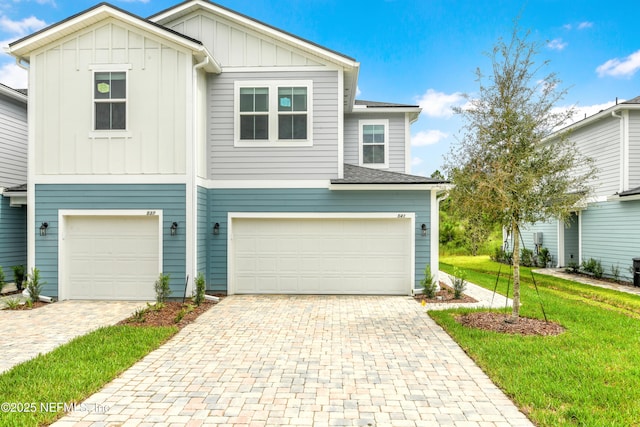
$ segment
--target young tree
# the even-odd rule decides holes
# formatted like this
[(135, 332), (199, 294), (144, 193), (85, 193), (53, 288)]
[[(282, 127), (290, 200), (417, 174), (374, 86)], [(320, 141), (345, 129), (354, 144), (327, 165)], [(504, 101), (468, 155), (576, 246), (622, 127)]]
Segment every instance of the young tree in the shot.
[(457, 209), (469, 218), (481, 218), (508, 229), (513, 237), (513, 309), (510, 321), (517, 322), (519, 316), (520, 294), (520, 231), (523, 225), (558, 218), (565, 219), (576, 205), (587, 197), (591, 191), (590, 182), (595, 176), (593, 161), (581, 155), (565, 133), (559, 132), (554, 135), (552, 141), (546, 138), (573, 115), (573, 111), (554, 108), (566, 94), (566, 90), (559, 89), (560, 82), (555, 72), (540, 76), (549, 61), (537, 63), (535, 59), (542, 44), (528, 41), (529, 31), (522, 35), (516, 22), (510, 42), (500, 39), (488, 55), (492, 63), (491, 73), (485, 75), (478, 68), (476, 75), (479, 86), (477, 96), (467, 96), (468, 105), (454, 110), (466, 122), (460, 139), (447, 157), (445, 170), (454, 185), (450, 196)]

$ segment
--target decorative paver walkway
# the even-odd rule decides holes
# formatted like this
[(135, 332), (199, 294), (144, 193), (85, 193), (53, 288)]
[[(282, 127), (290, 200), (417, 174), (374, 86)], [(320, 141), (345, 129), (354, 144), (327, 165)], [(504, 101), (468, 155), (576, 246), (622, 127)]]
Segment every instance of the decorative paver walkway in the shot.
[(357, 296), (230, 296), (186, 327), (170, 340), (85, 401), (83, 405), (54, 424), (58, 427), (95, 425), (108, 426), (185, 425), (191, 426), (288, 425), (437, 426), (533, 426), (530, 422), (446, 333), (425, 313), (425, 309), (411, 297)]
[(46, 353), (78, 336), (84, 335), (102, 326), (114, 324), (130, 315), (144, 303), (123, 301), (62, 301), (31, 310), (0, 310), (0, 323), (4, 327), (0, 337), (0, 372), (4, 372), (17, 364), (33, 358), (40, 353)]

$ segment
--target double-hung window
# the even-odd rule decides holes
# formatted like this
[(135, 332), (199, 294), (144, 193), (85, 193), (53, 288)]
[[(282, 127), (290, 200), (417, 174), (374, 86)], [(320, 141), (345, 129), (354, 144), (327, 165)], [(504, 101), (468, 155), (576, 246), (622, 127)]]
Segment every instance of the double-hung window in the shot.
[(359, 120), (359, 127), (360, 164), (365, 166), (376, 167), (388, 167), (388, 120)]
[(94, 76), (94, 130), (126, 130), (126, 81), (127, 73), (124, 71), (111, 72), (113, 71), (95, 71)]
[(312, 81), (235, 81), (235, 146), (261, 147), (272, 146), (312, 146), (312, 116), (311, 111)]

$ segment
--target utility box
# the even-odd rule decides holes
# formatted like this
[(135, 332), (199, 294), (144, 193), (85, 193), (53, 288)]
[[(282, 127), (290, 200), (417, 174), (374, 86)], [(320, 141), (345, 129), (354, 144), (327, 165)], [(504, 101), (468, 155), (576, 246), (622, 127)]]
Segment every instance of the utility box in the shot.
[(543, 233), (541, 232), (534, 232), (533, 235), (533, 241), (534, 245), (539, 245), (540, 247), (543, 243)]
[(634, 286), (639, 286), (640, 288), (640, 258), (633, 258), (633, 282)]

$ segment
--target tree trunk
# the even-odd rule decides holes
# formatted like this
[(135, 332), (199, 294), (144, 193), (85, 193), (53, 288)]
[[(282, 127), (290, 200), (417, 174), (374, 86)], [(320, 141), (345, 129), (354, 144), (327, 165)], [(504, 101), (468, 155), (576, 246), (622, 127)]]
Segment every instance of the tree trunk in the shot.
[(513, 262), (513, 301), (512, 314), (509, 320), (510, 323), (517, 323), (519, 318), (520, 300), (520, 254), (519, 249), (520, 243), (519, 238), (520, 240), (519, 225), (514, 221), (512, 225), (513, 245), (513, 254), (512, 258)]

